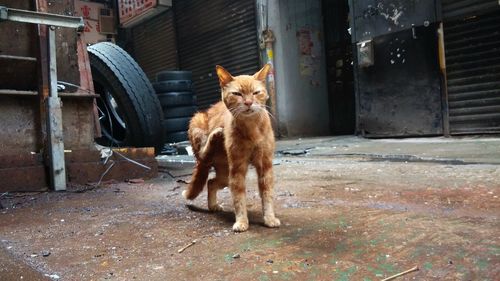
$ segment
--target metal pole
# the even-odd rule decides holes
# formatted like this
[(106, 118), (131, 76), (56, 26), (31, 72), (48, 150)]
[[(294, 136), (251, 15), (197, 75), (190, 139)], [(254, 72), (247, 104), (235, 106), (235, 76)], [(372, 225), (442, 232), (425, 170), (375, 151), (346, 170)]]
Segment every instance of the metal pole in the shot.
[(444, 32), (443, 23), (440, 23), (438, 30), (438, 41), (439, 61), (441, 73), (442, 81), (441, 85), (442, 87), (442, 104), (443, 132), (444, 136), (449, 137), (450, 135), (449, 109), (448, 98), (447, 80), (446, 63), (445, 53)]
[[(276, 74), (274, 62), (274, 55), (273, 46), (275, 39), (273, 32), (269, 29), (265, 29), (262, 33), (265, 45), (266, 57), (266, 63), (271, 64), (271, 70), (268, 75), (268, 87), (269, 93), (271, 100), (271, 112), (274, 116), (276, 118), (276, 122), (278, 123), (277, 102), (276, 94), (275, 75)], [(280, 125), (276, 124), (276, 130), (279, 136), (278, 128), (278, 125)]]
[(49, 70), (49, 86), (50, 84), (49, 96), (47, 100), (47, 127), (49, 158), (51, 185), (52, 188), (57, 191), (61, 191), (66, 190), (66, 177), (64, 151), (63, 131), (61, 101), (57, 92), (57, 74), (56, 51), (56, 47), (55, 26), (47, 26), (48, 30)]

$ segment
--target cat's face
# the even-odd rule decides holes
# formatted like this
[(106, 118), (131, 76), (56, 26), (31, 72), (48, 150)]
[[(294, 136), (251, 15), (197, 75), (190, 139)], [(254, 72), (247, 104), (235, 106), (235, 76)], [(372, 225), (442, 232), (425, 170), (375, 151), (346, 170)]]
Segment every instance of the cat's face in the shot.
[(226, 106), (235, 118), (242, 118), (262, 114), (266, 112), (266, 102), (269, 97), (266, 89), (265, 82), (270, 65), (266, 64), (263, 68), (252, 76), (248, 75), (242, 75), (234, 77), (221, 66), (217, 66), (216, 68), (221, 87), (222, 94), (222, 98)]

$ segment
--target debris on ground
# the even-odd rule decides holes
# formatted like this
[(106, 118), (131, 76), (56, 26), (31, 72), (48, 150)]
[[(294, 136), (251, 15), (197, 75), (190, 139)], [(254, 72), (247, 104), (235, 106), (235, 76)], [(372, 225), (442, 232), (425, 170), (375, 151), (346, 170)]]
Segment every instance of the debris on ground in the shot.
[[(121, 181), (95, 188), (92, 192), (47, 192), (34, 194), (16, 193), (0, 196), (5, 209), (0, 211), (0, 280), (20, 280), (11, 278), (5, 270), (20, 265), (27, 265), (16, 273), (31, 268), (39, 278), (29, 278), (24, 274), (24, 280), (51, 280), (43, 274), (56, 274), (65, 280), (190, 280), (194, 279), (207, 280), (380, 280), (418, 265), (420, 270), (391, 280), (495, 280), (498, 275), (498, 220), (500, 212), (500, 161), (499, 140), (487, 140), (478, 145), (468, 141), (437, 140), (443, 145), (395, 140), (364, 140), (357, 149), (358, 140), (345, 149), (316, 138), (313, 144), (287, 145), (292, 149), (322, 146), (326, 149), (310, 149), (306, 155), (276, 157), (282, 164), (274, 167), (275, 183), (275, 213), (282, 223), (280, 228), (269, 228), (264, 226), (256, 170), (250, 170), (246, 179), (248, 216), (250, 227), (246, 233), (234, 234), (231, 228), (234, 222), (233, 201), (229, 189), (220, 190), (217, 199), (227, 210), (211, 213), (207, 207), (206, 188), (189, 206), (179, 192), (189, 180), (188, 176), (168, 177), (166, 172), (159, 171), (163, 176), (136, 185)], [(184, 164), (162, 160), (175, 176), (191, 173), (194, 161), (188, 163), (184, 157)], [(395, 161), (381, 157), (374, 161), (366, 161), (365, 153), (381, 155), (418, 155), (407, 162)], [(476, 164), (463, 165), (456, 162), (419, 161), (419, 159), (457, 159)], [(195, 237), (200, 245), (188, 244)], [(235, 263), (246, 271), (234, 270)], [(184, 251), (181, 255), (177, 250), (186, 245)], [(42, 258), (44, 250), (52, 253)], [(31, 259), (31, 253), (39, 255)]]
[(127, 180), (128, 183), (137, 184), (139, 184), (144, 183), (144, 179), (140, 178), (138, 179), (131, 179)]
[(403, 272), (396, 274), (382, 280), (380, 281), (388, 281), (392, 280), (396, 278), (412, 272), (417, 271), (419, 270), (418, 266), (416, 266), (412, 268)]
[(198, 241), (194, 240), (188, 244), (180, 249), (179, 248), (178, 253), (182, 253), (184, 251), (188, 248), (196, 244), (196, 242)]

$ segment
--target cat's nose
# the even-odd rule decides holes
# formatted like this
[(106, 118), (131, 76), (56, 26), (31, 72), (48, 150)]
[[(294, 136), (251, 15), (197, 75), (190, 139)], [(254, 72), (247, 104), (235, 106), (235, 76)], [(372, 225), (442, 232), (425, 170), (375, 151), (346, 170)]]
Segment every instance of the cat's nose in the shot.
[(244, 102), (245, 105), (249, 107), (253, 104), (253, 101), (250, 99), (246, 99)]

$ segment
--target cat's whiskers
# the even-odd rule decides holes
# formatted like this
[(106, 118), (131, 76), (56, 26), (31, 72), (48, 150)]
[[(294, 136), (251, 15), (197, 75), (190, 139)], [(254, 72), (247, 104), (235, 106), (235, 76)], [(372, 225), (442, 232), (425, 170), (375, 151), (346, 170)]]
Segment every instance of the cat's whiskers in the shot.
[(238, 107), (233, 108), (229, 109), (230, 113), (235, 117), (233, 118), (237, 118), (237, 116), (238, 116), (240, 112), (238, 111)]
[(264, 104), (265, 108), (264, 109), (269, 115), (270, 116), (272, 117), (273, 121), (277, 123), (277, 118), (272, 114), (270, 110), (271, 110), (271, 106), (265, 105)]

